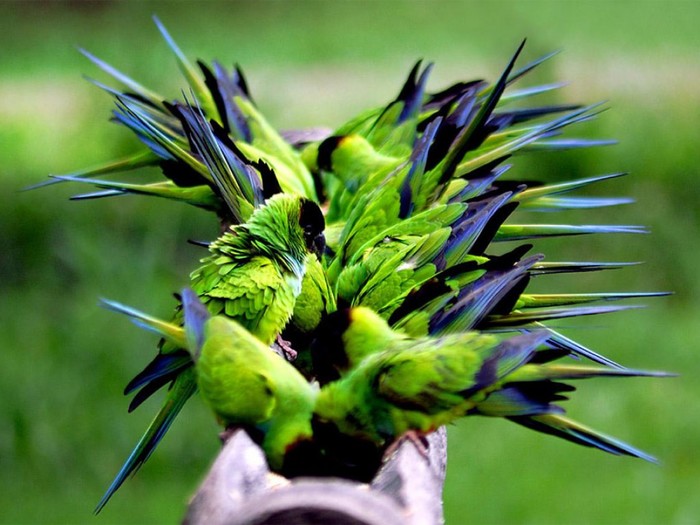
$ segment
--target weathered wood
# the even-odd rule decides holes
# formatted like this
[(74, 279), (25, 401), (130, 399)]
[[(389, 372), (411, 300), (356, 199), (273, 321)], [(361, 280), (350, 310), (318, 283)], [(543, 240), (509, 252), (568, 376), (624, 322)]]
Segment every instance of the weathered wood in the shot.
[(385, 463), (369, 485), (336, 478), (297, 478), (290, 480), (269, 471), (262, 452), (243, 431), (236, 432), (226, 443), (190, 504), (183, 523), (190, 525), (259, 525), (283, 523), (288, 524), (318, 524), (327, 523), (355, 525), (436, 525), (443, 522), (442, 505), (442, 491), (446, 462), (446, 432), (442, 429), (428, 437), (428, 455), (424, 455), (411, 441), (405, 440)]
[(406, 440), (400, 445), (395, 453), (382, 467), (370, 484), (371, 488), (389, 496), (402, 508), (404, 515), (404, 523), (415, 525), (443, 523), (442, 494), (446, 471), (447, 447), (446, 431), (444, 426), (428, 437), (428, 453), (427, 458), (411, 441)]

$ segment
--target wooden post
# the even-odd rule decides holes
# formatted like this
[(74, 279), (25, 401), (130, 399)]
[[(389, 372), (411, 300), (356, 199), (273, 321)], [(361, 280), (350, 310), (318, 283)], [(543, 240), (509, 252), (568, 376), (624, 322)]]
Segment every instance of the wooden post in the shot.
[(442, 494), (446, 464), (446, 431), (442, 428), (428, 437), (428, 455), (424, 455), (410, 440), (404, 440), (369, 484), (361, 483), (335, 478), (297, 478), (290, 480), (269, 471), (262, 450), (242, 431), (238, 431), (228, 440), (190, 503), (184, 521), (185, 525), (263, 525), (282, 524), (397, 525), (436, 525), (443, 523)]

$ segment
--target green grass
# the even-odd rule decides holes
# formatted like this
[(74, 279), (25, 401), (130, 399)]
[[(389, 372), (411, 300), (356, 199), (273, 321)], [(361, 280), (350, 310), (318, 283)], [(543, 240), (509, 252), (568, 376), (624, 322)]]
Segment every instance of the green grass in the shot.
[(700, 80), (695, 25), (700, 10), (691, 2), (595, 2), (563, 4), (559, 2), (396, 2), (78, 3), (0, 3), (0, 145), (0, 190), (5, 197), (0, 212), (1, 346), (8, 357), (0, 369), (0, 503), (2, 523), (166, 523), (180, 520), (187, 501), (217, 451), (216, 425), (195, 399), (146, 466), (123, 486), (98, 519), (90, 512), (158, 405), (154, 401), (128, 416), (122, 386), (151, 356), (156, 340), (96, 305), (99, 297), (108, 297), (166, 317), (174, 304), (170, 294), (183, 285), (202, 251), (183, 240), (211, 238), (217, 227), (204, 213), (128, 196), (109, 202), (67, 202), (74, 188), (56, 186), (26, 193), (17, 190), (52, 173), (64, 173), (132, 150), (136, 141), (107, 121), (111, 109), (108, 97), (79, 77), (84, 74), (104, 79), (74, 48), (80, 45), (171, 98), (183, 87), (174, 63), (149, 17), (156, 12), (189, 56), (243, 64), (257, 102), (279, 127), (337, 124), (360, 109), (391, 99), (414, 59), (435, 60), (434, 89), (458, 79), (484, 77), (493, 80), (521, 38), (527, 36), (526, 60), (562, 47), (564, 51), (537, 74), (537, 81), (571, 80), (556, 102), (609, 101), (610, 111), (580, 129), (591, 135), (618, 138), (620, 145), (589, 151), (516, 159), (520, 176), (568, 178), (625, 170), (632, 174), (593, 191), (636, 197), (637, 204), (575, 217), (592, 222), (641, 223), (651, 227), (651, 235), (589, 237), (539, 243), (538, 248), (557, 258), (600, 258), (647, 261), (643, 266), (577, 279), (552, 278), (535, 284), (545, 290), (674, 290), (671, 298), (651, 300), (648, 309), (560, 324), (568, 333), (629, 366), (669, 370), (683, 374), (676, 379), (599, 380), (582, 386), (570, 406), (571, 415), (660, 456), (660, 467), (576, 447), (504, 422), (472, 418), (452, 428), (445, 508), (448, 523), (694, 523), (700, 511), (693, 488), (700, 477), (700, 423), (691, 415), (700, 391), (696, 380), (700, 283), (696, 270), (700, 247), (699, 187), (697, 161)]

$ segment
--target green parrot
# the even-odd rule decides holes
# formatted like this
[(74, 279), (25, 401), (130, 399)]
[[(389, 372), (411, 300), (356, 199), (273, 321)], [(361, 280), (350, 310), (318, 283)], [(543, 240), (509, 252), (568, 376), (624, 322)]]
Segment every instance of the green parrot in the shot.
[[(323, 251), (324, 241), (323, 233), (324, 221), (323, 214), (316, 204), (303, 197), (279, 194), (268, 199), (264, 205), (256, 210), (245, 224), (235, 225), (209, 246), (210, 256), (202, 260), (202, 266), (191, 274), (191, 286), (213, 315), (224, 315), (237, 321), (267, 346), (274, 343), (293, 314), (296, 298), (300, 292), (308, 258)], [(190, 353), (182, 347), (165, 340), (161, 344), (156, 358), (126, 386), (125, 394), (138, 390), (128, 409), (133, 410), (160, 388), (170, 384), (163, 406), (136, 446), (97, 507), (98, 512), (127, 477), (146, 461), (186, 401), (197, 390)], [(182, 310), (177, 310), (173, 323), (182, 324)], [(290, 351), (284, 341), (280, 341), (284, 350)]]
[[(291, 450), (312, 437), (311, 420), (316, 391), (292, 365), (270, 349), (239, 323), (224, 316), (214, 316), (198, 327), (193, 323), (192, 334), (197, 340), (194, 357), (197, 386), (202, 397), (211, 408), (224, 427), (245, 427), (253, 437), (258, 439), (266, 455), (270, 468), (277, 471), (283, 469), (286, 456)], [(183, 301), (185, 312), (185, 324), (188, 329), (188, 316), (192, 315), (199, 319), (207, 317), (208, 313), (192, 292), (185, 290)]]
[(553, 403), (566, 398), (561, 394), (574, 389), (561, 381), (601, 376), (666, 376), (666, 373), (563, 364), (553, 362), (569, 353), (549, 348), (537, 350), (551, 338), (547, 331), (530, 332), (507, 338), (471, 331), (439, 337), (412, 338), (392, 330), (384, 320), (370, 309), (359, 307), (339, 311), (327, 318), (319, 329), (319, 337), (315, 344), (317, 370), (323, 371), (322, 378), (330, 381), (321, 388), (314, 410), (315, 425), (328, 433), (328, 428), (384, 448), (406, 433), (426, 434), (462, 416), (479, 415), (505, 418), (530, 428), (586, 446), (594, 447), (613, 454), (634, 456), (650, 461), (655, 458), (616, 439), (608, 437), (563, 416), (564, 410)]
[(104, 305), (110, 309), (129, 316), (138, 325), (159, 334), (170, 344), (188, 351), (194, 364), (193, 368), (197, 387), (201, 397), (212, 410), (220, 423), (227, 429), (244, 428), (262, 447), (271, 469), (278, 471), (283, 468), (289, 452), (312, 439), (311, 417), (317, 392), (292, 365), (278, 355), (239, 323), (223, 315), (212, 316), (193, 290), (185, 288), (182, 293), (184, 326), (165, 322), (115, 302), (104, 301)]

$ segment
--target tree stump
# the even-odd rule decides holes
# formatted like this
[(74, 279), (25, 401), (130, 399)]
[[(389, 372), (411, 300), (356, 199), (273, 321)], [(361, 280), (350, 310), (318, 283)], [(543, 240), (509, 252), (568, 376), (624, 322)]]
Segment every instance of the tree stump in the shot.
[(297, 478), (290, 480), (269, 471), (261, 449), (242, 431), (237, 431), (225, 444), (205, 479), (190, 502), (184, 521), (185, 525), (261, 525), (282, 524), (306, 525), (331, 523), (342, 525), (435, 525), (443, 523), (442, 494), (446, 465), (446, 431), (442, 428), (428, 436), (428, 455), (424, 455), (411, 440), (404, 440), (384, 463), (372, 481), (368, 484), (336, 478)]

